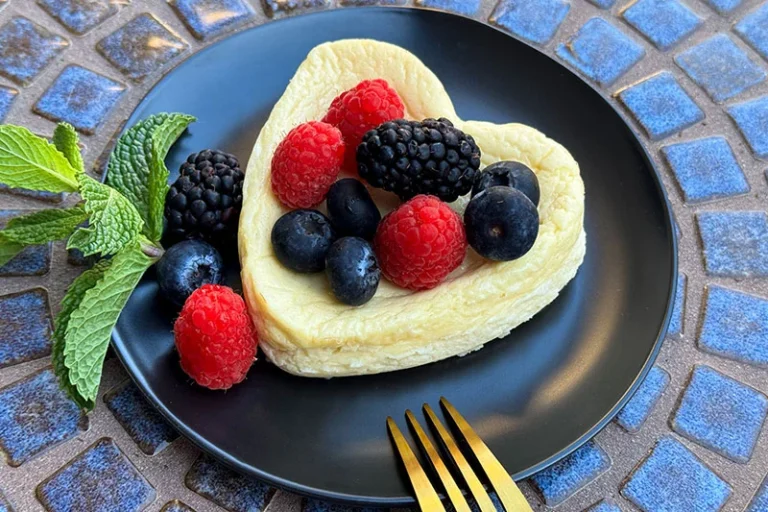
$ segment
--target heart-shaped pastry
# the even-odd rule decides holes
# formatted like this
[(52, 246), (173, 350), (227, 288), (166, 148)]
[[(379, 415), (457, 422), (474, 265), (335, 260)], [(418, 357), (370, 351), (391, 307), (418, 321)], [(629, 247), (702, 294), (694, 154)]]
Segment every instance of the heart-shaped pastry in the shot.
[[(576, 273), (585, 255), (584, 210), (584, 188), (577, 163), (565, 148), (529, 126), (460, 120), (442, 83), (418, 58), (400, 47), (371, 40), (345, 40), (319, 45), (309, 53), (271, 113), (256, 142), (247, 167), (239, 232), (239, 249), (244, 290), (248, 306), (259, 333), (261, 346), (268, 358), (281, 369), (301, 376), (328, 377), (379, 373), (412, 367), (481, 349), (484, 344), (507, 333), (551, 303)], [(338, 302), (332, 295), (324, 274), (297, 274), (283, 267), (275, 257), (269, 237), (275, 221), (287, 211), (272, 193), (269, 168), (274, 150), (291, 128), (306, 121), (322, 119), (334, 97), (364, 80), (382, 77), (401, 95), (409, 119), (448, 117), (460, 129), (473, 136), (481, 150), (484, 167), (503, 159), (523, 162), (536, 173), (541, 187), (539, 235), (532, 249), (520, 259), (507, 262), (487, 261), (470, 249), (462, 265), (440, 285), (428, 291), (412, 292), (382, 280), (374, 297), (362, 307), (351, 307)], [(376, 190), (372, 196), (384, 214), (399, 203), (394, 194)], [(469, 197), (464, 196), (450, 206), (462, 214)]]

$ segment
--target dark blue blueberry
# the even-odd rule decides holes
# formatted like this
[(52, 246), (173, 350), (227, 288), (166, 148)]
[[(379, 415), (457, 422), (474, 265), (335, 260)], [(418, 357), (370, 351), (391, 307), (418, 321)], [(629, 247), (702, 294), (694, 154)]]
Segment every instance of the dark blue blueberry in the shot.
[(327, 196), (327, 209), (334, 228), (340, 236), (351, 236), (358, 237), (368, 240), (372, 240), (381, 219), (381, 215), (365, 186), (358, 179), (346, 178), (335, 182), (330, 189)]
[(217, 250), (211, 245), (205, 242), (197, 240), (191, 240), (178, 243), (170, 247), (157, 264), (157, 279), (162, 293), (170, 302), (181, 306), (195, 290), (205, 284), (220, 284), (223, 279), (223, 259)]
[(345, 237), (336, 241), (329, 250), (326, 259), (326, 271), (333, 294), (340, 301), (351, 306), (358, 306), (367, 302), (374, 296), (380, 281), (381, 273), (376, 256), (370, 244), (364, 239), (357, 237)]
[(532, 201), (535, 206), (538, 206), (540, 198), (540, 188), (538, 180), (534, 172), (523, 163), (512, 161), (501, 161), (490, 165), (477, 175), (472, 190), (472, 198), (483, 190), (495, 186), (505, 186), (514, 188), (520, 191), (524, 194)]
[(325, 267), (325, 260), (329, 250), (337, 237), (329, 219), (321, 213), (315, 210), (299, 209), (285, 214), (276, 222), (271, 233), (271, 240), (276, 257), (284, 266), (292, 270), (303, 273), (321, 272)]
[(539, 215), (536, 207), (526, 195), (516, 189), (504, 186), (493, 186), (481, 192), (471, 199), (464, 214), (464, 219), (469, 245), (481, 255), (489, 259), (499, 261), (510, 261), (521, 257), (531, 249), (537, 237), (539, 228)]

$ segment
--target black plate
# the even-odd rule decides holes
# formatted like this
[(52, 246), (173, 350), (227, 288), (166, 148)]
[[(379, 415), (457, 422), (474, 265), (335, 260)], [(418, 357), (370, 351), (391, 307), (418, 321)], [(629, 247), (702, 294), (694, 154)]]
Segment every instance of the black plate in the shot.
[(412, 51), (441, 78), (463, 119), (526, 123), (539, 129), (568, 148), (580, 164), (586, 188), (587, 257), (576, 278), (553, 304), (504, 339), (493, 342), (477, 353), (409, 370), (374, 376), (325, 380), (292, 377), (261, 360), (252, 368), (246, 382), (225, 393), (207, 391), (192, 385), (179, 368), (171, 331), (174, 313), (163, 307), (150, 274), (135, 291), (117, 326), (113, 343), (129, 372), (156, 407), (185, 435), (207, 451), (239, 471), (296, 492), (336, 500), (393, 506), (413, 504), (386, 437), (384, 420), (445, 396), (465, 415), (516, 479), (526, 477), (570, 453), (605, 426), (631, 395), (653, 362), (666, 328), (676, 278), (676, 249), (668, 204), (651, 161), (621, 116), (590, 86), (556, 62), (515, 39), (475, 21), (443, 13), (411, 9), (369, 8), (336, 10), (279, 21), (235, 35), (197, 54), (173, 70), (148, 94), (129, 120), (127, 125), (158, 111), (181, 111), (199, 117), (168, 156), (167, 165), (174, 171), (189, 153), (209, 146), (234, 151), (245, 165), (260, 128), (301, 61), (317, 43), (361, 36), (392, 42)]

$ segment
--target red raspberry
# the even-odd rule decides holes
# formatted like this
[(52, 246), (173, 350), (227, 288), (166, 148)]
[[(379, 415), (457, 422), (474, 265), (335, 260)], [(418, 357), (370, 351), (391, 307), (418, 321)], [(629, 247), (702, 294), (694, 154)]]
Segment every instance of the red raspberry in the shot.
[(278, 146), (274, 154), (271, 166), (272, 174), (271, 179), (273, 191), (283, 204), (292, 208), (310, 208), (323, 201), (331, 185), (335, 182), (344, 160), (345, 147), (340, 130), (323, 122), (311, 121), (293, 128)]
[(413, 290), (424, 290), (434, 288), (463, 261), (467, 247), (465, 230), (460, 217), (445, 203), (433, 196), (418, 195), (385, 216), (380, 223), (374, 239), (374, 246), (384, 276), (396, 285)]
[(364, 80), (353, 88), (342, 93), (334, 99), (323, 121), (339, 128), (343, 136), (348, 149), (345, 157), (344, 168), (349, 172), (355, 172), (357, 168), (356, 161), (356, 150), (366, 132), (375, 128), (385, 122), (404, 117), (404, 104), (394, 89), (384, 79)]
[(230, 288), (225, 286), (206, 284), (196, 290), (188, 297), (179, 316), (174, 325), (175, 343), (180, 356), (181, 368), (200, 385), (210, 389), (227, 389), (243, 380), (255, 359), (258, 339), (243, 299)]

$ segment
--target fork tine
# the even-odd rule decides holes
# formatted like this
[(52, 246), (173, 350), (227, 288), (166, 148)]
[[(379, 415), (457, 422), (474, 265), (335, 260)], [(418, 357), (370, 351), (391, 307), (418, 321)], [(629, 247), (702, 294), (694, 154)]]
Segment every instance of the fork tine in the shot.
[(450, 418), (456, 425), (468, 444), (486, 474), (504, 507), (507, 512), (527, 512), (532, 511), (527, 501), (511, 477), (491, 451), (463, 417), (449, 401), (443, 397), (439, 400)]
[(420, 509), (424, 512), (445, 512), (445, 509), (439, 497), (399, 428), (391, 417), (388, 417), (386, 423), (413, 487)]
[(411, 411), (407, 409), (406, 414), (406, 418), (417, 439), (422, 450), (429, 458), (437, 473), (456, 512), (468, 512), (472, 511), (450, 472), (427, 435)]
[(432, 409), (428, 404), (424, 404), (423, 409), (429, 421), (437, 432), (439, 437), (456, 464), (459, 470), (467, 484), (481, 512), (496, 512), (496, 508), (490, 498), (488, 494), (463, 455), (454, 440), (437, 417)]

